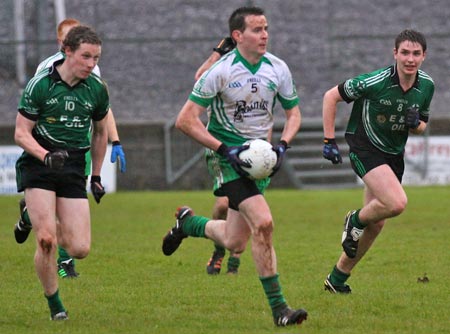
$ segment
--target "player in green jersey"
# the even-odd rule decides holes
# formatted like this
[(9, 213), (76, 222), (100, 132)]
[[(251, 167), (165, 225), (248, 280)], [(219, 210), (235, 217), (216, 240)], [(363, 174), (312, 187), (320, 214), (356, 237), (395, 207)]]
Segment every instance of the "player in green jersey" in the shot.
[[(33, 224), (36, 240), (35, 267), (49, 306), (52, 320), (64, 320), (69, 318), (59, 296), (58, 279), (55, 255), (58, 243), (77, 259), (81, 259), (89, 255), (91, 239), (89, 203), (87, 197), (85, 171), (85, 153), (91, 149), (92, 163), (91, 189), (97, 202), (104, 194), (104, 189), (101, 183), (100, 173), (107, 146), (107, 116), (109, 108), (109, 97), (106, 85), (98, 76), (91, 74), (101, 55), (101, 40), (93, 30), (86, 26), (78, 26), (70, 30), (64, 42), (66, 57), (56, 62), (50, 68), (40, 72), (27, 83), (19, 103), (14, 137), (17, 144), (25, 150), (16, 163), (16, 175), (18, 192), (24, 191), (29, 216)], [(92, 141), (87, 137), (92, 125)]]
[(401, 184), (404, 168), (404, 150), (409, 134), (421, 134), (425, 131), (429, 117), (431, 100), (434, 92), (434, 81), (420, 68), (426, 56), (427, 46), (425, 38), (421, 33), (409, 29), (401, 32), (396, 38), (393, 53), (395, 61), (394, 65), (349, 79), (327, 91), (323, 99), (323, 113), (324, 141), (323, 156), (334, 164), (343, 162), (335, 138), (335, 123), (337, 103), (344, 101), (353, 105), (345, 136), (350, 149), (350, 159), (352, 167), (365, 184), (364, 195), (364, 204), (362, 208), (349, 211), (346, 216), (342, 238), (343, 251), (338, 261), (324, 282), (325, 289), (333, 293), (350, 293), (351, 289), (346, 283), (352, 270), (369, 249), (381, 231), (387, 219), (403, 213), (407, 203), (407, 196)]
[[(294, 310), (289, 307), (282, 292), (277, 271), (275, 251), (272, 242), (273, 223), (271, 211), (261, 191), (268, 185), (268, 178), (256, 182), (249, 179), (242, 168), (245, 164), (238, 156), (240, 152), (246, 148), (243, 143), (250, 139), (261, 138), (267, 139), (273, 124), (273, 113), (274, 101), (279, 100), (285, 112), (286, 120), (280, 143), (273, 146), (278, 158), (274, 173), (279, 169), (289, 143), (297, 134), (301, 120), (298, 97), (289, 68), (282, 60), (267, 52), (268, 38), (267, 21), (262, 9), (255, 7), (242, 7), (233, 12), (229, 20), (230, 35), (237, 44), (235, 49), (220, 59), (196, 83), (193, 90), (178, 116), (175, 126), (189, 136), (209, 149), (207, 156), (208, 169), (214, 177), (215, 195), (228, 197), (229, 207), (226, 220), (212, 220), (205, 217), (195, 216), (189, 207), (183, 207), (178, 210), (176, 224), (163, 239), (162, 251), (166, 255), (170, 255), (177, 250), (183, 239), (189, 236), (207, 238), (235, 253), (243, 252), (251, 236), (252, 240), (252, 254), (260, 280), (272, 311), (273, 321), (278, 326), (286, 326), (300, 323), (307, 318), (307, 312), (302, 309)], [(205, 127), (200, 117), (209, 108), (209, 124)]]
[[(59, 23), (56, 30), (57, 36), (57, 40), (60, 50), (55, 54), (47, 58), (38, 65), (35, 74), (36, 75), (43, 70), (51, 67), (53, 63), (64, 58), (63, 46), (63, 42), (67, 34), (73, 27), (81, 25), (79, 20), (72, 18), (66, 18)], [(122, 173), (126, 171), (126, 162), (125, 155), (119, 137), (113, 113), (110, 107), (108, 118), (108, 137), (112, 145), (111, 158), (111, 162), (119, 161), (120, 169)], [(26, 241), (32, 228), (32, 224), (28, 214), (25, 200), (22, 198), (19, 202), (20, 216), (17, 222), (14, 226), (14, 233), (17, 243), (22, 243)], [(59, 246), (58, 249), (58, 275), (63, 278), (75, 278), (79, 276), (78, 272), (75, 269), (75, 260), (69, 255), (65, 249)], [(90, 152), (86, 152), (86, 176), (89, 176), (91, 171), (91, 161)], [(100, 70), (97, 64), (92, 72), (100, 77)]]

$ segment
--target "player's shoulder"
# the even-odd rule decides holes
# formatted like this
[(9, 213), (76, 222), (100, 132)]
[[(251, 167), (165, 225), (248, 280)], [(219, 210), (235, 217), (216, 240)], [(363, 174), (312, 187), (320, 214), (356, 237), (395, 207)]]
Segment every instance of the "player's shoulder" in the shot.
[(419, 81), (424, 82), (425, 82), (430, 85), (434, 86), (434, 81), (430, 75), (424, 71), (420, 69), (419, 68), (418, 73)]
[(25, 88), (25, 92), (31, 93), (36, 90), (40, 88), (44, 88), (49, 86), (50, 85), (49, 74), (50, 68), (45, 68), (35, 74), (28, 82)]
[(35, 73), (36, 74), (44, 69), (50, 68), (53, 64), (55, 62), (64, 58), (65, 57), (63, 52), (62, 51), (58, 51), (58, 52), (48, 57), (39, 63)]

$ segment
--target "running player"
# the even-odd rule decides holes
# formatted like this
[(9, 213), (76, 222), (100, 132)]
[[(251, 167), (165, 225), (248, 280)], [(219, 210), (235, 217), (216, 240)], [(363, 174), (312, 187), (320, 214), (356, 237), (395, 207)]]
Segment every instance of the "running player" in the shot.
[(353, 105), (345, 136), (350, 149), (350, 158), (353, 169), (365, 184), (364, 199), (364, 207), (349, 211), (346, 216), (342, 241), (343, 251), (338, 261), (324, 282), (325, 289), (333, 293), (351, 293), (351, 288), (346, 282), (352, 270), (369, 249), (381, 231), (387, 219), (401, 214), (407, 205), (407, 196), (401, 184), (404, 168), (404, 150), (409, 134), (422, 134), (426, 129), (430, 111), (430, 105), (434, 91), (434, 84), (430, 76), (420, 69), (426, 55), (427, 47), (425, 37), (419, 32), (407, 29), (401, 32), (396, 38), (393, 53), (395, 61), (394, 65), (349, 79), (327, 91), (323, 99), (323, 116), (324, 138), (323, 156), (334, 164), (343, 163), (335, 139), (335, 123), (337, 103), (344, 101)]

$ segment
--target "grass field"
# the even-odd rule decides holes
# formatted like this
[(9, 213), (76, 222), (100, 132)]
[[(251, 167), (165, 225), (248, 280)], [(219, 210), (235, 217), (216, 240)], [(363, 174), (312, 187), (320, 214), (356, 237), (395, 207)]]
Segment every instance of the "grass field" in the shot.
[[(281, 333), (365, 333), (449, 333), (450, 329), (450, 187), (411, 187), (406, 190), (410, 199), (407, 210), (400, 216), (390, 221), (372, 249), (358, 266), (349, 281), (354, 293), (348, 296), (332, 295), (323, 290), (323, 281), (339, 256), (343, 218), (348, 209), (359, 208), (362, 198), (362, 189), (326, 191), (269, 190), (266, 196), (272, 207), (275, 224), (274, 244), (277, 252), (279, 273), (284, 293), (290, 306), (307, 308), (310, 318), (299, 327), (277, 328), (273, 325), (271, 315), (249, 251), (243, 254), (240, 271), (237, 276), (218, 275), (213, 277), (206, 275), (205, 265), (212, 251), (212, 243), (205, 239), (188, 238), (170, 258), (161, 253), (161, 238), (174, 223), (173, 216), (176, 206), (188, 204), (200, 215), (210, 216), (213, 200), (211, 192), (124, 192), (107, 195), (99, 206), (91, 201), (92, 221), (92, 249), (89, 257), (76, 263), (81, 276), (74, 280), (60, 280), (60, 292), (71, 319), (65, 322), (51, 322), (42, 290), (34, 270), (33, 260), (34, 246), (33, 233), (25, 244), (17, 245), (11, 232), (18, 215), (18, 196), (0, 196), (0, 333), (178, 333)], [(426, 273), (429, 283), (417, 282)]]

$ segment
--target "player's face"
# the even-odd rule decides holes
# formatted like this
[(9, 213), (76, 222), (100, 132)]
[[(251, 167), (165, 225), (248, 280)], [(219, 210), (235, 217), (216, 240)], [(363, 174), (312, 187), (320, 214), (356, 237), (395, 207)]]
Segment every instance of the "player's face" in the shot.
[(394, 49), (394, 57), (397, 64), (397, 68), (398, 72), (407, 76), (416, 75), (417, 72), (425, 58), (425, 54), (422, 47), (419, 43), (414, 43), (409, 41), (405, 41), (400, 43), (398, 49)]
[(76, 78), (81, 79), (86, 79), (91, 73), (94, 68), (97, 64), (99, 60), (101, 53), (101, 46), (93, 44), (86, 43), (82, 43), (76, 51), (66, 50), (66, 61), (68, 61), (73, 74)]
[(250, 15), (245, 17), (246, 27), (244, 31), (237, 33), (238, 37), (236, 39), (239, 45), (239, 50), (245, 51), (243, 52), (248, 56), (253, 59), (258, 59), (265, 53), (267, 49), (268, 39), (268, 26), (266, 18), (264, 15)]

